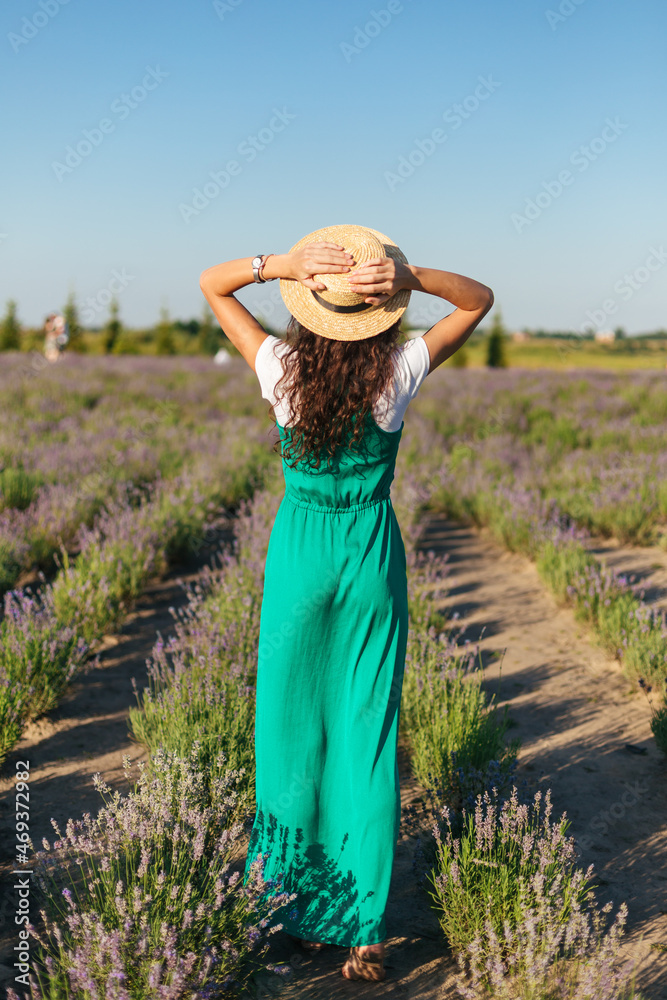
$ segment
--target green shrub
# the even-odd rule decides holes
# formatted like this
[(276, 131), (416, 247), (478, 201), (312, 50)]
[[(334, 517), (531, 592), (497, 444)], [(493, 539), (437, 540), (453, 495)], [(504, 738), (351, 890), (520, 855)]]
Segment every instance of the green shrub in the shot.
[(656, 741), (658, 748), (667, 756), (667, 706), (663, 706), (654, 712), (651, 722), (651, 729)]
[[(69, 821), (64, 836), (52, 820), (58, 839), (52, 849), (45, 839), (44, 850), (35, 855), (36, 880), (45, 900), (45, 933), (34, 932), (41, 945), (40, 996), (45, 1000), (87, 1000), (94, 996), (122, 996), (145, 1000), (158, 996), (171, 1000), (197, 993), (208, 983), (219, 992), (244, 986), (253, 970), (258, 943), (266, 947), (271, 913), (295, 897), (280, 893), (269, 901), (260, 896), (266, 886), (256, 868), (245, 883), (231, 865), (241, 854), (242, 824), (236, 821), (238, 773), (225, 768), (223, 757), (203, 765), (196, 745), (186, 758), (158, 751), (134, 787), (126, 797), (114, 792), (95, 775), (95, 786), (105, 798), (105, 806), (94, 819), (87, 813), (80, 822)], [(123, 764), (129, 772), (129, 758)]]
[(592, 894), (592, 865), (585, 874), (575, 867), (575, 850), (573, 838), (565, 836), (569, 823), (563, 816), (558, 823), (549, 820), (552, 810), (549, 789), (542, 800), (542, 791), (537, 791), (530, 806), (520, 804), (516, 788), (500, 807), (497, 792), (478, 796), (474, 811), (465, 812), (461, 831), (453, 826), (448, 808), (442, 810), (443, 823), (435, 825), (436, 863), (430, 875), (431, 894), (441, 927), (454, 953), (461, 954), (481, 934), (486, 942), (490, 936), (484, 925), (488, 920), (495, 935), (501, 935), (506, 927), (517, 928), (522, 923), (525, 902), (536, 898), (540, 890), (552, 898), (551, 916), (560, 924), (566, 922), (573, 912), (573, 907), (582, 905)]
[(24, 511), (32, 502), (38, 489), (44, 481), (42, 474), (27, 471), (20, 466), (0, 468), (0, 511), (10, 508)]

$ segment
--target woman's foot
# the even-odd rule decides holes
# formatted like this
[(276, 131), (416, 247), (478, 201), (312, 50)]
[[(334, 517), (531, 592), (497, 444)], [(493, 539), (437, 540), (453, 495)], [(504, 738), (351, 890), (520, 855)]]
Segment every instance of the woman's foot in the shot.
[(319, 951), (326, 947), (326, 943), (320, 942), (316, 942), (305, 939), (302, 939), (290, 934), (289, 936), (291, 940), (297, 943), (306, 950), (311, 951)]
[(385, 947), (383, 943), (363, 946), (357, 946), (350, 948), (350, 954), (342, 969), (342, 973), (345, 978), (353, 980), (365, 979), (375, 981), (384, 980), (386, 973), (384, 966)]
[(300, 945), (305, 949), (313, 952), (322, 950), (326, 947), (326, 943), (320, 942), (315, 942), (304, 939), (299, 939)]

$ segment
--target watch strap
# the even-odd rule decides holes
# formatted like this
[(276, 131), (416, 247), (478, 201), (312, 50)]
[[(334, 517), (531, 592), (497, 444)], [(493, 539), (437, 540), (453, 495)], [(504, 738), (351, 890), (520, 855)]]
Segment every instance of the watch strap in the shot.
[(263, 270), (268, 258), (275, 254), (269, 253), (270, 254), (263, 255), (262, 262), (258, 269), (260, 280), (265, 283), (265, 282), (275, 280), (275, 278), (267, 279), (264, 277)]

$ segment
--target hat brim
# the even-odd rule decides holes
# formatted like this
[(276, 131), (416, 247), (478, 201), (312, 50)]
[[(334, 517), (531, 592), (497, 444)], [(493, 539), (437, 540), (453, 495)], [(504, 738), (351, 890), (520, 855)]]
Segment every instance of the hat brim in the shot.
[[(280, 292), (287, 308), (298, 322), (311, 331), (326, 338), (347, 341), (366, 339), (378, 335), (401, 319), (407, 308), (411, 293), (409, 289), (402, 289), (381, 305), (370, 305), (362, 311), (350, 313), (333, 311), (318, 301), (312, 290), (296, 280), (280, 279)], [(407, 258), (393, 241), (383, 234), (371, 228), (349, 225), (323, 227), (300, 240), (291, 248), (290, 253), (314, 242), (331, 242), (336, 243), (353, 252), (365, 234), (372, 234), (372, 243), (378, 241), (383, 247), (384, 255), (407, 264)], [(359, 302), (363, 304), (363, 296), (356, 296)]]

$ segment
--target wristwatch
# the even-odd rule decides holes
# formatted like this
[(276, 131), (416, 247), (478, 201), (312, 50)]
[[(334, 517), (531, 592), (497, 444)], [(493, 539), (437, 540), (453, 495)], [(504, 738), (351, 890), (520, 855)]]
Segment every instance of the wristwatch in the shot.
[(272, 254), (267, 254), (263, 255), (261, 254), (254, 257), (252, 261), (253, 276), (256, 283), (264, 283), (268, 280), (276, 280), (274, 279), (265, 279), (261, 273), (266, 259)]

